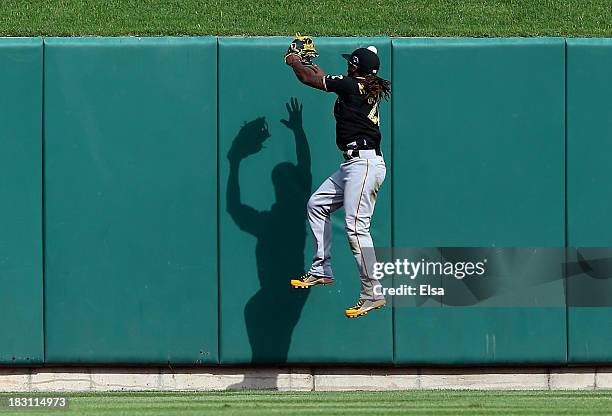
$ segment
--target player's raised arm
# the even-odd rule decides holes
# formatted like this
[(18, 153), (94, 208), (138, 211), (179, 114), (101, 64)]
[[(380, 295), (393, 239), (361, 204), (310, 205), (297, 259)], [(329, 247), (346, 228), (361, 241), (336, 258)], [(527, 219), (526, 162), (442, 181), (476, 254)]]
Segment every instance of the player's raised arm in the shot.
[(312, 59), (318, 57), (313, 41), (310, 37), (297, 35), (289, 47), (285, 56), (285, 63), (292, 67), (297, 78), (303, 83), (311, 87), (322, 90), (326, 90), (324, 78), (325, 72), (312, 63)]
[(287, 62), (293, 69), (298, 79), (304, 84), (314, 88), (322, 90), (326, 90), (324, 81), (325, 73), (319, 68), (313, 65), (305, 65), (300, 62), (298, 57), (294, 55), (288, 57)]

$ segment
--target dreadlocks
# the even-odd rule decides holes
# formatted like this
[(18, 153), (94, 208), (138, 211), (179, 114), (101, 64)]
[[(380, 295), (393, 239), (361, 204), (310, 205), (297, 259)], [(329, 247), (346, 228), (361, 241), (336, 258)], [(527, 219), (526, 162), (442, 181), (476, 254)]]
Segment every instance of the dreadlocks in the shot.
[(365, 78), (364, 82), (365, 90), (367, 97), (373, 99), (377, 102), (383, 99), (388, 100), (391, 94), (391, 83), (373, 74), (368, 74)]

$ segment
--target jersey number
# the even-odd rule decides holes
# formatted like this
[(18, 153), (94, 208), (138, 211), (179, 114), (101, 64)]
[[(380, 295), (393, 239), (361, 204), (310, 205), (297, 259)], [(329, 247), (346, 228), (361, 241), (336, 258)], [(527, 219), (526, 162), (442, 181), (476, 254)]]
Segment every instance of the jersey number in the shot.
[(380, 125), (380, 121), (378, 113), (378, 103), (374, 104), (371, 110), (368, 115), (368, 118), (376, 125)]

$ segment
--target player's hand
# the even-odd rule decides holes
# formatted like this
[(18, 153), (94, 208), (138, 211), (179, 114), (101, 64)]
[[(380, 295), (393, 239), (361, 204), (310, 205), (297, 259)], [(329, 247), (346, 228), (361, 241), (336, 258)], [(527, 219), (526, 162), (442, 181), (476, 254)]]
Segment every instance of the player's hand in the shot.
[(297, 98), (291, 97), (290, 103), (286, 103), (286, 107), (289, 114), (288, 120), (282, 119), (280, 122), (290, 129), (295, 131), (303, 128), (302, 112), (303, 108), (302, 104), (298, 102)]
[(285, 55), (285, 60), (286, 64), (290, 66), (294, 64), (294, 63), (301, 62), (300, 56), (294, 53), (289, 53)]

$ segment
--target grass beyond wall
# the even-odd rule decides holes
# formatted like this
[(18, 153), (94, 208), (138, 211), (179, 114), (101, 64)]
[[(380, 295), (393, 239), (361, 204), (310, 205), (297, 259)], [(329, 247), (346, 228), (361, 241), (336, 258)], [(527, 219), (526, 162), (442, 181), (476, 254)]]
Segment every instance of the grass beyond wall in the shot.
[(0, 35), (4, 36), (153, 35), (291, 35), (298, 31), (316, 36), (331, 35), (458, 36), (480, 37), (553, 36), (612, 37), (612, 0), (380, 0), (360, 1), (326, 0), (307, 2), (283, 0), (0, 0)]

